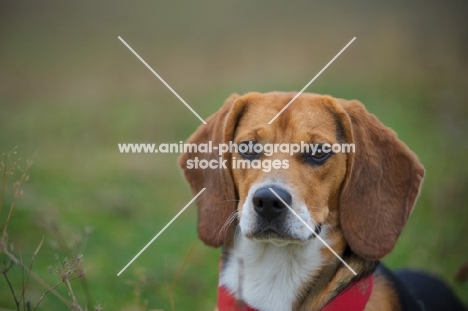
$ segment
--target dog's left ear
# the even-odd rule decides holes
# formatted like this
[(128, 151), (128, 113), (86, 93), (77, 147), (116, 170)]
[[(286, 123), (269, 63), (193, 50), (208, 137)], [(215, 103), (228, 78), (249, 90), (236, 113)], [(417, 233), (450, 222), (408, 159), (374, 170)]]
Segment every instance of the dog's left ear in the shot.
[[(213, 148), (213, 152), (200, 152), (202, 151), (185, 152), (180, 156), (178, 162), (183, 171), (184, 175), (190, 186), (193, 194), (197, 194), (203, 188), (207, 189), (197, 198), (198, 212), (198, 233), (201, 240), (207, 245), (214, 247), (219, 247), (223, 245), (226, 237), (233, 236), (234, 226), (226, 226), (236, 210), (238, 202), (235, 186), (230, 171), (230, 154), (225, 152), (221, 158), (218, 154), (218, 150)], [(186, 144), (195, 144), (200, 148), (202, 144), (207, 145), (211, 142), (213, 147), (217, 147), (221, 144), (231, 142), (237, 122), (237, 118), (241, 115), (243, 107), (241, 102), (235, 104), (240, 95), (232, 94), (225, 102), (221, 109), (207, 119), (207, 124), (202, 125), (191, 135)], [(205, 168), (195, 167), (195, 160), (214, 161), (218, 163), (225, 161), (227, 168)]]
[(424, 174), (424, 168), (416, 156), (397, 136), (392, 130), (386, 127), (373, 115), (368, 112), (359, 101), (349, 101), (338, 99), (346, 114), (342, 115), (341, 119), (347, 142), (355, 143), (355, 153), (348, 154), (347, 172), (340, 199), (340, 220), (344, 235), (354, 253), (368, 259), (380, 259), (389, 253), (393, 248), (396, 241), (414, 206)]

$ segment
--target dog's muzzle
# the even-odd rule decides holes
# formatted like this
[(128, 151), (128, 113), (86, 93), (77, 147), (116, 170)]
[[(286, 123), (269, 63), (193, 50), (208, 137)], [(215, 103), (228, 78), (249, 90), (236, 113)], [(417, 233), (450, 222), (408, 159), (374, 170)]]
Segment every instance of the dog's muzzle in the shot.
[[(253, 238), (261, 240), (275, 239), (278, 240), (295, 240), (299, 238), (291, 225), (292, 220), (296, 217), (294, 214), (289, 211), (293, 202), (291, 194), (286, 190), (280, 187), (275, 186), (271, 187), (262, 187), (255, 191), (252, 198), (252, 202), (253, 208), (257, 215), (255, 230), (249, 234)], [(321, 224), (316, 224), (314, 230), (317, 235), (321, 233)], [(316, 236), (311, 233), (310, 239)], [(273, 193), (270, 189), (271, 188), (276, 193)]]

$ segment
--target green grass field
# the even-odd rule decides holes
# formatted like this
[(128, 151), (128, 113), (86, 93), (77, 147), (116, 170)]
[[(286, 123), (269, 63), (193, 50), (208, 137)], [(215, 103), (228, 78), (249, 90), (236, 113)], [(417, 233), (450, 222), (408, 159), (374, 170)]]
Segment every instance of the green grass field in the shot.
[[(17, 146), (17, 154), (11, 158), (32, 158), (34, 163), (29, 173), (31, 179), (22, 186), (24, 194), (16, 200), (8, 231), (14, 254), (28, 265), (39, 243), (45, 239), (31, 269), (51, 286), (60, 282), (60, 277), (48, 271), (57, 264), (55, 256), (72, 258), (81, 252), (87, 281), (73, 280), (71, 284), (81, 306), (86, 307), (86, 286), (91, 297), (88, 309), (99, 303), (107, 310), (210, 310), (214, 308), (216, 297), (218, 251), (204, 246), (196, 237), (196, 206), (191, 206), (120, 276), (116, 275), (193, 196), (176, 165), (177, 154), (119, 154), (117, 144), (129, 142), (171, 143), (185, 140), (201, 123), (116, 38), (121, 34), (180, 94), (204, 118), (216, 111), (229, 94), (235, 92), (282, 90), (299, 90), (355, 35), (359, 39), (307, 91), (359, 99), (417, 153), (426, 169), (424, 185), (416, 207), (395, 248), (385, 261), (391, 268), (410, 267), (421, 268), (440, 275), (455, 288), (458, 295), (468, 304), (468, 284), (457, 284), (452, 280), (459, 268), (468, 261), (468, 209), (467, 121), (468, 115), (467, 61), (462, 46), (456, 42), (467, 33), (457, 25), (458, 19), (442, 14), (444, 19), (453, 20), (431, 39), (414, 42), (413, 38), (426, 38), (430, 28), (422, 30), (404, 17), (419, 8), (405, 9), (397, 4), (390, 9), (363, 6), (349, 11), (324, 4), (297, 3), (286, 9), (264, 7), (245, 2), (219, 4), (203, 1), (198, 5), (186, 3), (184, 8), (163, 4), (136, 3), (133, 7), (118, 1), (112, 8), (87, 2), (67, 6), (51, 0), (50, 7), (32, 7), (12, 2), (4, 5), (0, 26), (0, 152), (7, 152)], [(0, 274), (0, 310), (17, 310), (6, 279)], [(0, 229), (5, 224), (12, 197), (12, 183), (20, 177), (8, 174), (0, 219)], [(33, 306), (47, 289), (31, 279), (24, 295)], [(51, 294), (47, 294), (37, 310), (67, 310), (66, 306)], [(8, 273), (17, 295), (22, 295), (22, 269), (14, 266)], [(430, 16), (439, 9), (428, 7), (419, 18), (421, 25), (429, 25)], [(342, 17), (337, 25), (319, 13)], [(67, 289), (62, 283), (56, 290), (68, 300)], [(5, 254), (0, 254), (0, 270), (7, 261)], [(289, 23), (276, 24), (282, 15)], [(441, 12), (458, 11), (447, 6)], [(366, 23), (374, 25), (374, 31), (364, 27)], [(315, 17), (309, 20), (306, 9)], [(208, 8), (216, 10), (216, 14), (208, 13)], [(329, 30), (321, 33), (321, 25)], [(419, 56), (420, 49), (429, 49)]]

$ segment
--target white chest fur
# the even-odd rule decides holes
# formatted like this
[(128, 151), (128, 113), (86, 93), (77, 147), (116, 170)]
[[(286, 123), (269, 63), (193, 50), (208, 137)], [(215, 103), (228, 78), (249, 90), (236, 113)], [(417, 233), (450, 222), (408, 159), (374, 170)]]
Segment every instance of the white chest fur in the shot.
[[(288, 244), (280, 246), (270, 243), (252, 241), (241, 235), (236, 240), (235, 248), (230, 251), (229, 259), (220, 276), (220, 283), (234, 293), (237, 299), (241, 299), (250, 306), (261, 311), (290, 311), (302, 287), (311, 280), (324, 263), (320, 250), (324, 245), (317, 239), (313, 239), (303, 244)], [(325, 236), (323, 230), (321, 236)]]

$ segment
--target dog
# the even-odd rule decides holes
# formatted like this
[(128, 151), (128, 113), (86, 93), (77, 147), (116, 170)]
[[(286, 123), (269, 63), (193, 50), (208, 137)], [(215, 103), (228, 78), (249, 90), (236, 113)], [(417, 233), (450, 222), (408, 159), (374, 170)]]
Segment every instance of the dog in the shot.
[[(368, 311), (405, 310), (466, 310), (443, 282), (424, 273), (408, 270), (393, 274), (378, 261), (392, 250), (399, 235), (412, 210), (418, 195), (425, 171), (417, 156), (358, 101), (340, 99), (324, 95), (302, 93), (285, 109), (286, 105), (298, 94), (293, 92), (252, 93), (243, 95), (233, 94), (225, 101), (224, 105), (191, 135), (187, 144), (205, 144), (209, 142), (214, 146), (231, 143), (239, 148), (221, 154), (215, 150), (209, 152), (191, 151), (180, 154), (179, 163), (194, 195), (206, 187), (206, 192), (197, 198), (199, 238), (208, 246), (222, 247), (219, 271), (218, 311), (237, 310), (281, 311), (294, 310), (364, 310)], [(257, 148), (269, 144), (300, 144), (317, 145), (315, 152), (275, 153), (268, 156)], [(246, 167), (246, 163), (273, 160), (273, 169)], [(212, 168), (194, 167), (193, 162), (203, 160), (211, 164), (221, 160), (224, 167)], [(342, 144), (355, 147), (354, 152), (338, 152), (323, 147)], [(238, 167), (238, 160), (244, 161), (242, 167)]]

